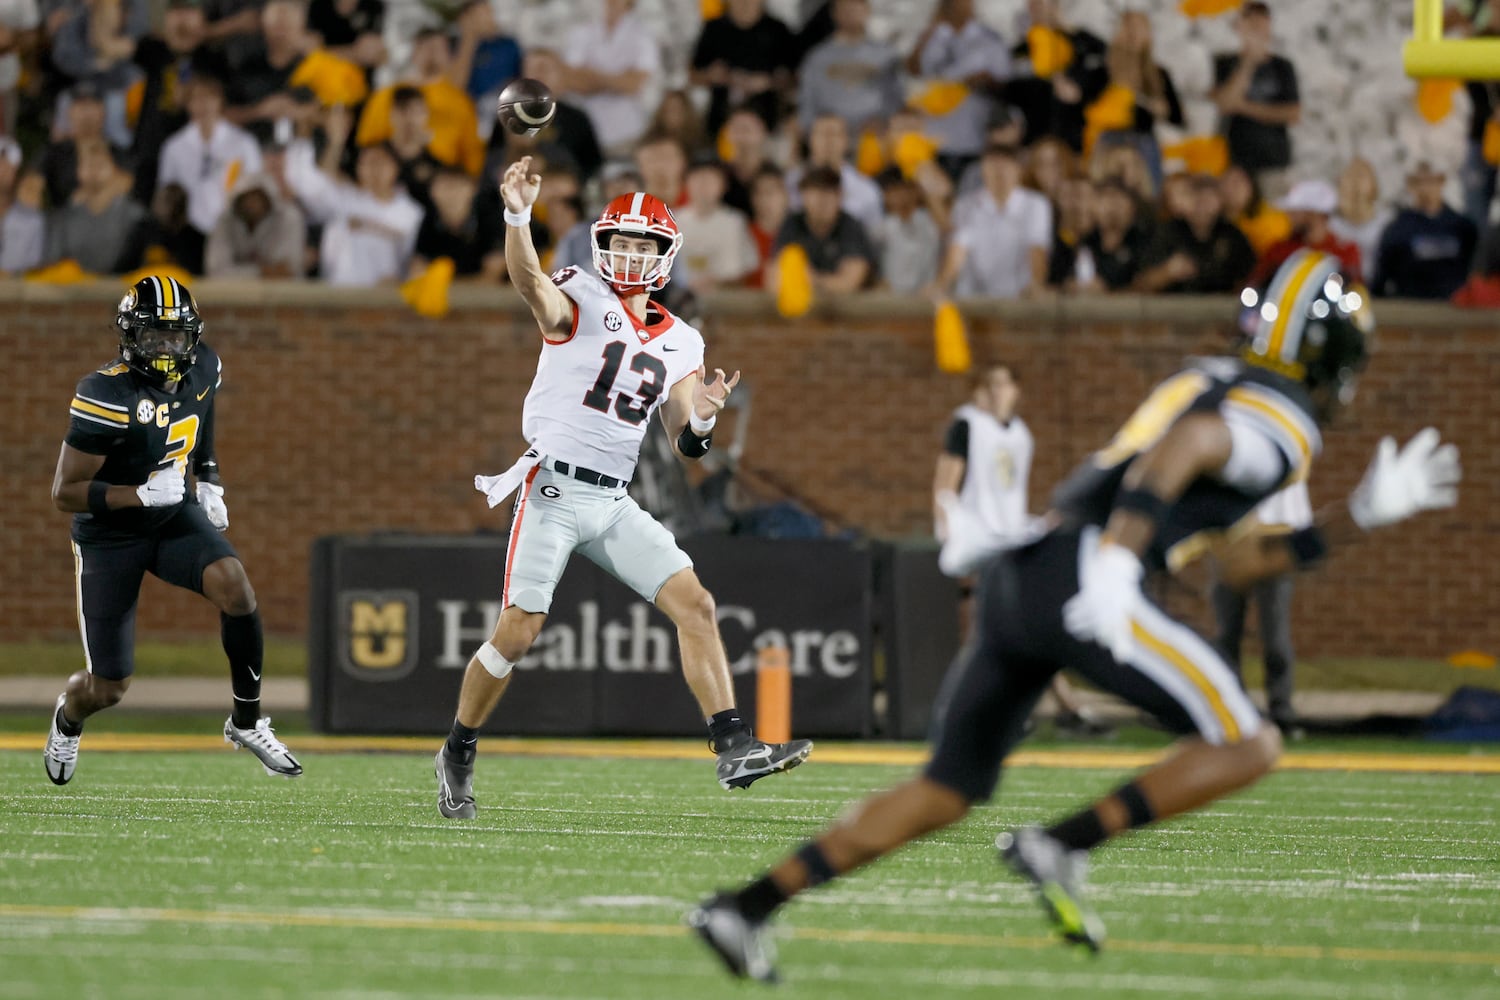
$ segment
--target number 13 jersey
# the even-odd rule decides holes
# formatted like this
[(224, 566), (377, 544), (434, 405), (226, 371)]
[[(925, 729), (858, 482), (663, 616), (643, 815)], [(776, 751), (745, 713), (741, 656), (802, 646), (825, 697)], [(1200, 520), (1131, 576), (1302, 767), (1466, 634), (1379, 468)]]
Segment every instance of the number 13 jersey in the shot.
[(653, 301), (649, 305), (645, 324), (636, 320), (613, 290), (595, 275), (570, 267), (556, 272), (551, 279), (573, 302), (573, 331), (565, 342), (543, 342), (536, 374), (523, 409), (523, 435), (542, 455), (628, 482), (633, 476), (649, 420), (677, 382), (696, 373), (703, 362), (705, 347), (700, 332)]

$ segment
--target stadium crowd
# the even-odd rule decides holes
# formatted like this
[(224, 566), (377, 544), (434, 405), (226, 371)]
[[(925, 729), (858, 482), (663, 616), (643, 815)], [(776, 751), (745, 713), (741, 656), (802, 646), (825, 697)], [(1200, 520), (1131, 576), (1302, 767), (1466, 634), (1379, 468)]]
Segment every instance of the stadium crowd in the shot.
[[(1356, 157), (1334, 178), (1298, 173), (1290, 131), (1302, 112), (1296, 66), (1273, 51), (1272, 8), (1254, 0), (1231, 12), (1240, 46), (1213, 59), (1217, 134), (1163, 145), (1159, 132), (1184, 120), (1177, 87), (1154, 53), (1151, 16), (1124, 8), (1110, 38), (1068, 24), (1061, 0), (1029, 0), (1023, 21), (1006, 35), (977, 18), (972, 0), (937, 0), (913, 47), (904, 51), (870, 34), (871, 0), (811, 2), (797, 31), (765, 11), (763, 0), (707, 0), (682, 89), (663, 87), (662, 43), (625, 0), (598, 0), (595, 19), (576, 21), (553, 47), (521, 46), (487, 0), (424, 3), (422, 23), (392, 46), (384, 0), (0, 0), (0, 273), (53, 281), (171, 266), (194, 276), (315, 280), (358, 287), (400, 281), (446, 259), (457, 281), (504, 282), (503, 228), (495, 180), (505, 164), (529, 152), (546, 178), (532, 233), (549, 268), (590, 263), (589, 223), (609, 197), (643, 187), (671, 204), (686, 239), (673, 282), (681, 288), (778, 287), (789, 246), (799, 246), (814, 290), (842, 293), (874, 288), (936, 296), (1231, 292), (1268, 275), (1300, 245), (1335, 252), (1380, 295), (1500, 304), (1500, 257), (1481, 236), (1487, 232), (1500, 136), (1488, 85), (1470, 84), (1474, 121), (1461, 210), (1444, 202), (1445, 171), (1424, 161), (1410, 169), (1404, 199), (1382, 191), (1370, 163)], [(496, 95), (519, 74), (544, 81), (559, 99), (554, 121), (536, 137), (517, 137), (494, 124)], [(1500, 3), (1482, 0), (1461, 23), (1470, 31), (1500, 31)]]

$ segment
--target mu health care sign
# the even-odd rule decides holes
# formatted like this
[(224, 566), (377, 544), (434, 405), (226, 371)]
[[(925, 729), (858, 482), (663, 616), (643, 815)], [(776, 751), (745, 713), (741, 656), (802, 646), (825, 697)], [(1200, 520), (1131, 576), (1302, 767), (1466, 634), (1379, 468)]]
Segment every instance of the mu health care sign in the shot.
[[(314, 724), (329, 732), (445, 732), (450, 725), (464, 668), (475, 648), (489, 636), (501, 609), (506, 536), (393, 536), (327, 537), (314, 544), (309, 664)], [(705, 537), (684, 542), (701, 579), (713, 594), (740, 707), (754, 716), (756, 650), (767, 643), (787, 647), (793, 673), (793, 729), (798, 736), (868, 735), (870, 722), (871, 576), (868, 553), (845, 542)], [(538, 641), (517, 667), (514, 681), (486, 731), (517, 734), (703, 735), (703, 721), (681, 675), (675, 629), (663, 614), (580, 555), (571, 560)]]

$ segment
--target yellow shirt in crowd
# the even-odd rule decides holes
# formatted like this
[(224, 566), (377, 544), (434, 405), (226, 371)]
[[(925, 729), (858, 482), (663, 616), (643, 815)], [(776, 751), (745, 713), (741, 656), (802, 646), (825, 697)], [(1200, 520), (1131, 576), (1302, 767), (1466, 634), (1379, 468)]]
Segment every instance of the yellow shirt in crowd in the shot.
[[(427, 103), (431, 136), (428, 149), (432, 156), (446, 164), (459, 167), (473, 175), (478, 175), (483, 168), (485, 149), (478, 135), (476, 113), (472, 102), (466, 93), (445, 80), (437, 80), (418, 85)], [(392, 136), (391, 115), (395, 86), (389, 86), (376, 91), (365, 106), (360, 118), (356, 134), (356, 143), (361, 146), (372, 145), (388, 140)]]

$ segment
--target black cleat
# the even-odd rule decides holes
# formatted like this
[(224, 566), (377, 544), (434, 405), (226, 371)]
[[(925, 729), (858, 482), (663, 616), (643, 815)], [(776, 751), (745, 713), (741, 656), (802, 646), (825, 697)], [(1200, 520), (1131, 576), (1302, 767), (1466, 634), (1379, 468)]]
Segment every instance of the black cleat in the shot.
[(767, 938), (765, 925), (748, 919), (739, 909), (730, 895), (721, 893), (704, 901), (686, 915), (686, 922), (720, 958), (733, 976), (769, 983), (778, 982), (779, 978), (774, 966), (775, 952), (773, 943)]
[(1087, 868), (1087, 851), (1073, 851), (1038, 827), (1025, 827), (1000, 833), (995, 840), (1002, 861), (1015, 872), (1031, 882), (1057, 933), (1068, 942), (1084, 946), (1094, 953), (1099, 952), (1106, 937), (1102, 920), (1088, 907), (1083, 891)]
[(755, 781), (768, 775), (789, 770), (803, 763), (811, 753), (814, 744), (809, 740), (795, 740), (772, 745), (753, 738), (717, 753), (717, 774), (719, 782), (724, 789), (747, 788)]
[(472, 782), (474, 767), (472, 759), (466, 764), (455, 761), (448, 752), (446, 745), (435, 756), (435, 772), (438, 782), (438, 807), (442, 816), (451, 819), (473, 819), (476, 815), (476, 808), (472, 793)]

